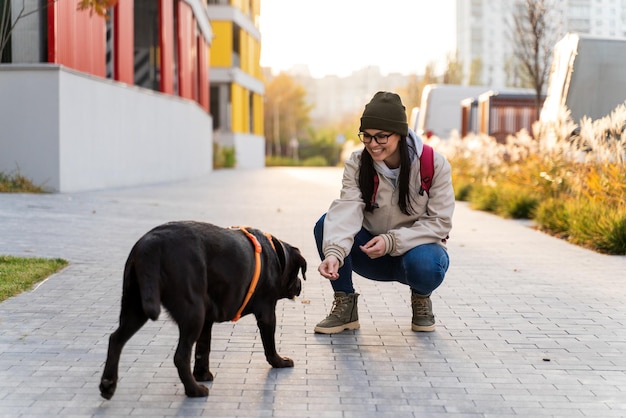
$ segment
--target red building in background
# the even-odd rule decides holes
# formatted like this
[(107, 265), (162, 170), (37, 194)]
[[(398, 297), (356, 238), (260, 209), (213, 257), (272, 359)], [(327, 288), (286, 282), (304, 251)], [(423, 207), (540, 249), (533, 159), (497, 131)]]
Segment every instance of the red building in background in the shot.
[(47, 27), (45, 31), (47, 35), (47, 62), (59, 64), (86, 73), (144, 87), (196, 101), (209, 112), (209, 47), (212, 35), (206, 10), (206, 1), (198, 0), (120, 0), (111, 12), (111, 18), (107, 20), (95, 14), (77, 10), (77, 0), (59, 0), (47, 6)]
[(51, 192), (73, 192), (180, 180), (208, 174), (213, 167), (213, 119), (209, 107), (209, 48), (213, 37), (205, 0), (119, 0), (108, 19), (77, 9), (78, 0), (0, 0), (0, 19), (9, 15), (12, 31), (0, 59), (0, 172), (10, 173), (18, 167), (22, 175)]

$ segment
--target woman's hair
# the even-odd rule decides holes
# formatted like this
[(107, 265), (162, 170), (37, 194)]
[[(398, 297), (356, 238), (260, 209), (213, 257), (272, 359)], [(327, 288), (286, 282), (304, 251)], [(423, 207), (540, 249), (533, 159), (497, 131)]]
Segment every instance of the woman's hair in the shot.
[[(411, 204), (412, 199), (409, 186), (410, 178), (411, 162), (409, 146), (406, 136), (400, 136), (400, 140), (398, 146), (400, 153), (400, 172), (398, 178), (398, 183), (399, 197), (398, 204), (402, 212), (407, 215), (410, 215), (414, 212)], [(361, 155), (361, 161), (358, 181), (363, 200), (366, 205), (365, 210), (371, 212), (377, 207), (373, 203), (374, 183), (374, 178), (376, 174), (372, 157), (365, 148)]]

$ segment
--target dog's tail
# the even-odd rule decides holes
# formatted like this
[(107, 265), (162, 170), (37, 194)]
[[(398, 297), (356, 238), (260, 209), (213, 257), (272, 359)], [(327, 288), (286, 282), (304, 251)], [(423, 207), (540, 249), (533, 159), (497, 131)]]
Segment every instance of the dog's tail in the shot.
[(137, 258), (132, 262), (128, 263), (125, 269), (125, 279), (128, 283), (135, 282), (138, 286), (141, 303), (144, 312), (149, 319), (154, 320), (158, 319), (161, 311), (159, 281), (160, 275), (159, 266), (154, 263), (138, 263)]

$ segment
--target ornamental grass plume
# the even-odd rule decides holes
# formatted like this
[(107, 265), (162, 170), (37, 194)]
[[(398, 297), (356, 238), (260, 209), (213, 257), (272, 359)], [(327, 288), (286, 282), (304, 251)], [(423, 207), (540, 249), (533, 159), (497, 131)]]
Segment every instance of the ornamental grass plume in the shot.
[(439, 144), (437, 149), (444, 153), (452, 163), (455, 193), (458, 200), (468, 200), (473, 208), (489, 211), (507, 217), (533, 219), (538, 228), (568, 240), (573, 243), (606, 253), (626, 255), (626, 101), (605, 117), (596, 120), (582, 119), (578, 125), (572, 121), (569, 109), (562, 107), (557, 122), (536, 122), (533, 126), (533, 134), (523, 130), (508, 137), (504, 144), (497, 143), (494, 138), (483, 135), (469, 135), (462, 139), (452, 138)]

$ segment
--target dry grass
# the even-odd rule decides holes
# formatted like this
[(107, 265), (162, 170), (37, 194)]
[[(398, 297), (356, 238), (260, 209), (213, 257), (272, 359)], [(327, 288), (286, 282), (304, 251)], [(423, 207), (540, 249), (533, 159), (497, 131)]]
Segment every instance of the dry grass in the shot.
[(22, 175), (19, 171), (11, 174), (6, 174), (0, 171), (0, 193), (41, 193), (44, 191), (43, 188), (32, 183), (32, 181)]
[(609, 254), (626, 254), (626, 128), (626, 106), (622, 103), (607, 117), (593, 121), (585, 118), (577, 126), (571, 119), (568, 111), (563, 108), (559, 121), (550, 125), (537, 122), (533, 128), (533, 136), (524, 131), (508, 138), (506, 144), (499, 144), (492, 138), (485, 136), (469, 136), (463, 139), (455, 138), (437, 144), (437, 148), (447, 155), (453, 167), (453, 181), (458, 200), (469, 200), (473, 207), (508, 217), (533, 219), (541, 229), (567, 239), (576, 244)]

